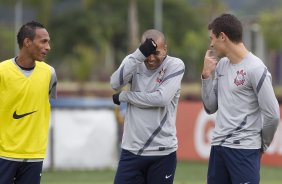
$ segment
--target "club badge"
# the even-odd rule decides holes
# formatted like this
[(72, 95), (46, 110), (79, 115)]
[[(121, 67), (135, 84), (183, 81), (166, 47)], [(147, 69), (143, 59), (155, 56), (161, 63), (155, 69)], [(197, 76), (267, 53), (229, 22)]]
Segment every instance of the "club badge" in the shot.
[(162, 68), (159, 72), (159, 76), (157, 77), (156, 82), (161, 83), (163, 80), (164, 75), (166, 71), (166, 70)]
[(245, 72), (242, 70), (236, 72), (237, 74), (236, 78), (234, 80), (234, 84), (238, 85), (236, 86), (243, 85), (245, 81), (245, 78), (246, 72)]

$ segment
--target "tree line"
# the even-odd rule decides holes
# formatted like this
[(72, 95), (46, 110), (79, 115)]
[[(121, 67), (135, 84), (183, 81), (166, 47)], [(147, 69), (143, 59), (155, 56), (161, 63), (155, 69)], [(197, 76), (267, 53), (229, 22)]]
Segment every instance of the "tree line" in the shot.
[[(122, 1), (110, 0), (105, 1), (99, 0), (81, 0), (71, 8), (63, 8), (61, 12), (53, 13), (55, 7), (67, 2), (64, 0), (48, 0), (44, 1), (28, 0), (0, 0), (2, 6), (13, 7), (18, 1), (22, 1), (24, 8), (32, 8), (36, 14), (36, 19), (46, 25), (51, 38), (51, 45), (52, 49), (47, 57), (46, 61), (55, 67), (58, 74), (58, 78), (62, 81), (76, 81), (80, 82), (93, 81), (108, 81), (111, 74), (121, 62), (124, 56), (131, 52), (133, 47), (137, 48), (139, 43), (140, 35), (143, 31), (150, 28), (154, 28), (154, 7), (155, 5), (153, 0), (126, 0)], [(184, 82), (195, 82), (199, 81), (203, 60), (204, 54), (209, 45), (207, 25), (212, 18), (224, 12), (230, 11), (221, 0), (199, 0), (196, 4), (191, 0), (162, 0), (162, 30), (167, 38), (168, 54), (181, 58), (185, 63), (187, 70), (184, 77)], [(281, 38), (277, 37), (282, 30), (282, 26), (279, 22), (282, 17), (281, 10), (277, 7), (276, 13), (268, 11), (264, 11), (259, 14), (256, 19), (261, 26), (268, 50), (272, 53), (277, 54), (282, 44)], [(14, 52), (15, 36), (12, 25), (1, 26), (0, 35), (0, 59), (2, 60), (13, 56)], [(137, 25), (137, 29), (135, 35), (137, 42), (130, 43), (131, 29), (132, 23)], [(131, 7), (135, 7), (134, 11), (136, 15), (135, 20), (129, 20), (129, 13)]]

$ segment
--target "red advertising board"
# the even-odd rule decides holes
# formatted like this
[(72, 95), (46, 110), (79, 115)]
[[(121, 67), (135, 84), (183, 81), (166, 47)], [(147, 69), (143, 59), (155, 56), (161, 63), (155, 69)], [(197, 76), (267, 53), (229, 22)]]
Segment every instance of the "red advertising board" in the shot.
[[(188, 101), (180, 101), (178, 108), (177, 119), (177, 134), (179, 142), (178, 155), (178, 160), (208, 160), (210, 149), (211, 132), (214, 126), (215, 118), (215, 114), (209, 115), (205, 112), (203, 107), (202, 102), (198, 101), (194, 102)], [(271, 165), (282, 166), (282, 128), (280, 124), (273, 141), (269, 148), (262, 158), (262, 164)], [(282, 109), (280, 106), (280, 115)]]

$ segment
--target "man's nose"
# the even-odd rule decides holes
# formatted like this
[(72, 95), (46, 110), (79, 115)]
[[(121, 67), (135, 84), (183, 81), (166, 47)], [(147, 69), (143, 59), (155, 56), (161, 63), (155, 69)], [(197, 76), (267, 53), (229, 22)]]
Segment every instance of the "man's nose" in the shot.
[(48, 42), (45, 49), (48, 51), (52, 50), (51, 49), (50, 44)]
[(150, 54), (147, 58), (149, 60), (153, 60), (154, 58), (154, 54)]

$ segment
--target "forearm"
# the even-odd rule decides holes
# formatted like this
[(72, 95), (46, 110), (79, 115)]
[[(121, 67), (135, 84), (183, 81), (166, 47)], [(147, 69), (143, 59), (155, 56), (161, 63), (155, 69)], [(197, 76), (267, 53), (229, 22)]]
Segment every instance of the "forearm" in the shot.
[(141, 53), (139, 49), (138, 48), (135, 52), (125, 57), (120, 66), (112, 75), (110, 81), (111, 86), (114, 90), (118, 90), (122, 88), (124, 86), (129, 83), (138, 66), (138, 65), (142, 64), (145, 59), (146, 59), (144, 55)]
[(262, 148), (265, 152), (270, 145), (273, 139), (278, 126), (280, 121), (280, 118), (275, 117), (277, 118), (265, 119), (264, 118), (264, 122), (262, 130)]
[(167, 105), (171, 102), (172, 99), (169, 94), (165, 95), (161, 92), (160, 91), (156, 91), (151, 93), (141, 92), (124, 91), (120, 93), (119, 100), (122, 102), (127, 102), (136, 106), (140, 108), (162, 107), (163, 107)]
[(164, 81), (155, 91), (149, 92), (144, 91), (142, 92), (127, 91), (121, 92), (120, 97), (120, 101), (128, 102), (141, 108), (162, 107), (163, 107), (171, 103), (172, 99), (179, 96), (180, 95), (180, 91), (181, 81), (183, 76), (184, 70), (178, 73), (179, 75), (172, 78), (169, 78), (169, 80)]
[(261, 111), (263, 120), (262, 137), (262, 148), (264, 152), (268, 148), (272, 141), (280, 121), (280, 112), (279, 105), (276, 98), (271, 84), (271, 79), (267, 78), (264, 83), (259, 92), (258, 97), (259, 104)]
[(208, 114), (212, 114), (216, 112), (218, 108), (217, 96), (216, 85), (217, 84), (213, 84), (213, 81), (211, 75), (210, 77), (206, 79), (202, 79), (202, 83), (201, 94), (203, 102), (205, 109)]

